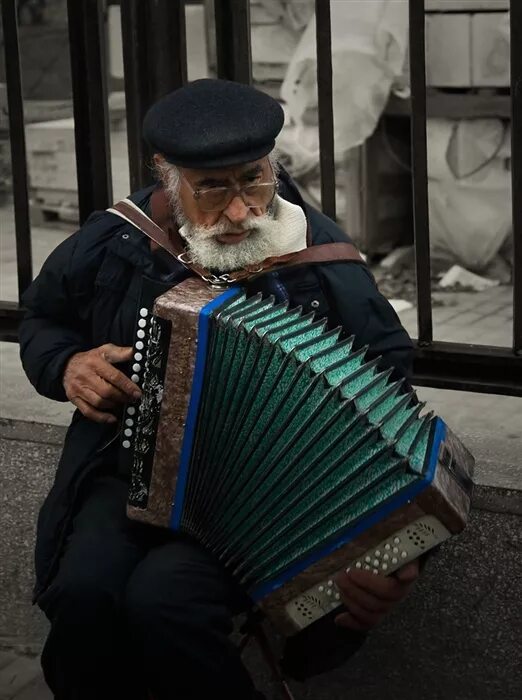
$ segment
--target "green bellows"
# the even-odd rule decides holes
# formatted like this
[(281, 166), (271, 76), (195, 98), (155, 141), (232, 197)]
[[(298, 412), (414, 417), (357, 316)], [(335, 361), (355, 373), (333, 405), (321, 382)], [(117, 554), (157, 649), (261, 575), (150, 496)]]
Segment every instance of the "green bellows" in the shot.
[(422, 477), (425, 470), (434, 418), (430, 415), (419, 415), (423, 406), (417, 403), (413, 392), (405, 393), (401, 382), (391, 381), (391, 370), (380, 370), (377, 359), (367, 362), (364, 349), (353, 350), (353, 338), (340, 340), (340, 329), (327, 331), (324, 321), (314, 321), (313, 316), (258, 295), (247, 299), (242, 295), (218, 308), (211, 317), (206, 367), (180, 529), (192, 534), (211, 549), (249, 589), (274, 578), (299, 560), (313, 554)]

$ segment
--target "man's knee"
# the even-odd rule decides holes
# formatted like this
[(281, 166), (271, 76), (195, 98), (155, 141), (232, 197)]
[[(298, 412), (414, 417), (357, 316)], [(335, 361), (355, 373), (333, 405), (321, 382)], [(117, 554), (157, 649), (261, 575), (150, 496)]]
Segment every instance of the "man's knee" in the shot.
[(173, 546), (154, 553), (137, 567), (128, 581), (124, 598), (124, 605), (127, 618), (132, 627), (148, 631), (152, 634), (164, 630), (164, 636), (175, 637), (177, 631), (186, 635), (192, 631), (213, 629), (227, 636), (232, 630), (232, 616), (228, 604), (229, 591), (221, 571), (216, 568), (214, 563), (184, 547)]
[(41, 597), (38, 604), (49, 619), (53, 622), (59, 620), (63, 623), (73, 627), (80, 624), (84, 627), (97, 625), (102, 621), (106, 623), (111, 621), (115, 613), (116, 607), (115, 595), (106, 585), (90, 572), (77, 571), (58, 575)]

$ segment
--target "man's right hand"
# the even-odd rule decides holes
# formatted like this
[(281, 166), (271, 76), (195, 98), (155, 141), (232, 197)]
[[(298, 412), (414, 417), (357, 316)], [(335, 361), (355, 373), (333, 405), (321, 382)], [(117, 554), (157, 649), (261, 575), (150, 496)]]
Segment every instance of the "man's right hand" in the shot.
[(141, 396), (140, 388), (122, 372), (112, 365), (131, 360), (133, 352), (133, 347), (123, 347), (110, 344), (106, 344), (92, 350), (75, 354), (70, 358), (66, 366), (63, 378), (63, 384), (67, 398), (78, 408), (83, 415), (94, 421), (102, 423), (115, 423), (117, 419), (113, 412), (117, 405), (138, 400)]

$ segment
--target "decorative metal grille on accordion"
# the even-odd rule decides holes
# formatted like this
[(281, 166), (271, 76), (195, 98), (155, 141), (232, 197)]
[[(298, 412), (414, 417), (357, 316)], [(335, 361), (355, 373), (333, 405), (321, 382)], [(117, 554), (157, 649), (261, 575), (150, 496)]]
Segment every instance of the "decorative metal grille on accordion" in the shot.
[(332, 577), (348, 565), (388, 574), (464, 528), (470, 509), (473, 457), (439, 417), (423, 412), (423, 406), (374, 361), (365, 360), (365, 349), (353, 350), (353, 338), (340, 340), (339, 329), (329, 331), (322, 320), (259, 295), (247, 298), (241, 288), (217, 290), (190, 278), (140, 309), (132, 377), (143, 388), (141, 403), (126, 408), (120, 455), (131, 476), (128, 504), (128, 517), (187, 533), (212, 550), (284, 634), (293, 634), (341, 605)]

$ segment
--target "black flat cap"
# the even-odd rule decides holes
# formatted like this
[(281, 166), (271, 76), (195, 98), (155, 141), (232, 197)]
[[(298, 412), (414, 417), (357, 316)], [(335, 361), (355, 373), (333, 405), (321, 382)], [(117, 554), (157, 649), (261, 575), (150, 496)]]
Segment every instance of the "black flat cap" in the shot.
[(143, 136), (155, 153), (161, 153), (170, 163), (189, 168), (219, 168), (232, 166), (256, 160), (268, 154), (274, 147), (276, 137), (284, 124), (284, 112), (278, 102), (268, 95), (250, 86), (234, 82), (215, 79), (200, 79), (187, 84), (162, 98), (148, 110), (143, 123)]

